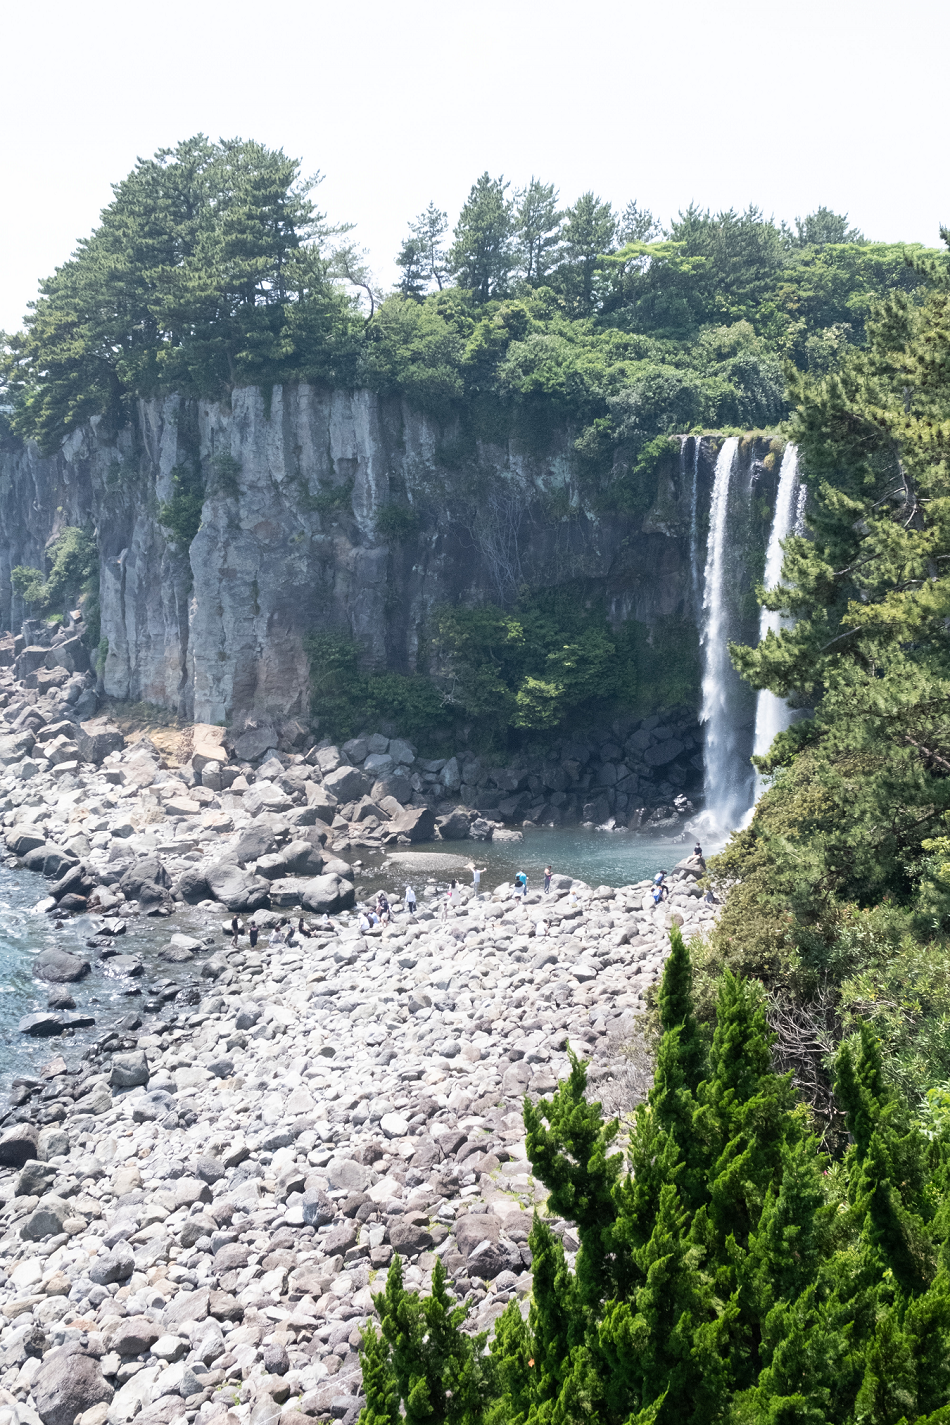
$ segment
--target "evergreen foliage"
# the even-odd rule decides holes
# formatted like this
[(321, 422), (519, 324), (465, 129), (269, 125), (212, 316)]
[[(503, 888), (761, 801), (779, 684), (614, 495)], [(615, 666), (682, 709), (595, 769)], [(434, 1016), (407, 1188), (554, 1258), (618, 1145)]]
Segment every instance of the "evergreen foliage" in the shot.
[[(786, 541), (782, 585), (761, 595), (762, 604), (787, 616), (787, 623), (754, 648), (733, 648), (733, 661), (748, 680), (814, 712), (778, 737), (760, 766), (774, 778), (750, 826), (736, 835), (711, 870), (732, 888), (704, 958), (704, 1013), (710, 1006), (712, 976), (723, 963), (764, 978), (787, 1003), (837, 1021), (836, 1034), (868, 1021), (883, 1038), (886, 1070), (917, 1096), (950, 1074), (947, 1027), (950, 1022), (950, 902), (945, 833), (950, 813), (950, 646), (946, 614), (950, 603), (950, 270), (945, 259), (917, 263), (918, 291), (891, 293), (868, 316), (866, 348), (846, 351), (829, 374), (792, 374), (792, 389), (797, 405), (792, 431), (809, 486), (808, 534)], [(826, 214), (820, 221), (833, 231), (823, 252), (833, 251), (837, 234)]]
[[(572, 1220), (581, 1244), (571, 1271), (561, 1243), (538, 1214), (531, 1233), (533, 1291), (527, 1322), (512, 1302), (499, 1319), (488, 1354), (464, 1329), (464, 1309), (452, 1308), (437, 1266), (431, 1298), (420, 1301), (404, 1292), (397, 1257), (384, 1296), (376, 1297), (389, 1358), (372, 1328), (366, 1337), (363, 1424), (399, 1418), (397, 1400), (414, 1421), (413, 1390), (432, 1403), (430, 1419), (449, 1419), (442, 1391), (450, 1375), (460, 1381), (452, 1418), (473, 1425), (630, 1425), (635, 1422), (741, 1425), (922, 1425), (950, 1413), (950, 1280), (948, 1276), (950, 1135), (945, 1118), (929, 1133), (888, 1086), (877, 1041), (866, 1029), (841, 1047), (837, 1086), (852, 1141), (839, 1164), (830, 1163), (788, 1077), (774, 1072), (761, 988), (726, 971), (719, 984), (713, 1038), (706, 1051), (695, 1021), (688, 952), (675, 933), (659, 999), (662, 1034), (655, 1085), (618, 1142), (618, 1123), (605, 1123), (599, 1104), (588, 1102), (586, 1068), (576, 1059), (554, 1097), (525, 1105), (528, 1153), (536, 1176), (548, 1190), (547, 1210)], [(479, 1387), (462, 1403), (478, 1357)]]
[(297, 161), (257, 143), (197, 136), (139, 163), (115, 189), (96, 229), (42, 286), (21, 332), (6, 339), (4, 370), (14, 430), (53, 451), (68, 433), (96, 414), (118, 424), (129, 418), (133, 398), (169, 392), (226, 400), (234, 386), (305, 381), (391, 392), (436, 417), (502, 440), (562, 425), (574, 434), (580, 471), (618, 508), (643, 506), (643, 484), (633, 474), (640, 449), (657, 436), (682, 430), (766, 427), (787, 415), (782, 363), (821, 373), (862, 343), (872, 302), (884, 294), (916, 291), (922, 280), (901, 246), (871, 243), (826, 207), (786, 228), (752, 208), (743, 213), (685, 210), (665, 232), (651, 213), (631, 201), (620, 214), (590, 191), (563, 209), (555, 185), (535, 176), (520, 190), (484, 172), (473, 186), (449, 237), (449, 216), (434, 202), (413, 220), (396, 260), (401, 275), (394, 292), (382, 300), (361, 248), (340, 239), (348, 225), (330, 226), (312, 202), (315, 180), (301, 180)]

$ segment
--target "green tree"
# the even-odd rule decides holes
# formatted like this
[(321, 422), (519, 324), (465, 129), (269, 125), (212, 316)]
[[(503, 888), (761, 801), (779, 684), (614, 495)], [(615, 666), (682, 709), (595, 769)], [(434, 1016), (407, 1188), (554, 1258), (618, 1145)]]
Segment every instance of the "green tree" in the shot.
[(512, 202), (505, 195), (510, 185), (501, 177), (492, 180), (486, 170), (473, 186), (462, 209), (454, 231), (454, 241), (449, 254), (450, 269), (462, 287), (471, 291), (476, 301), (483, 303), (504, 294), (516, 260), (514, 244), (515, 222)]
[(533, 176), (526, 187), (516, 192), (515, 219), (516, 224), (519, 273), (526, 283), (537, 286), (543, 282), (556, 260), (562, 214), (558, 209), (558, 192), (553, 184), (545, 184)]
[(564, 260), (559, 270), (559, 280), (582, 314), (590, 314), (594, 305), (594, 278), (599, 259), (613, 250), (617, 229), (617, 220), (611, 205), (587, 191), (566, 211), (562, 234)]

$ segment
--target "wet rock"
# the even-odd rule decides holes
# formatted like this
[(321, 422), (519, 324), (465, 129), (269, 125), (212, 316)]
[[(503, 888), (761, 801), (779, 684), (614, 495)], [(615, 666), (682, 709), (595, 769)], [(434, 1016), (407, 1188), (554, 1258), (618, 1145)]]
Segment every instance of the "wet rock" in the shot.
[(470, 826), (470, 819), (466, 811), (458, 809), (436, 819), (436, 824), (440, 837), (444, 840), (457, 840), (467, 838)]
[(22, 1017), (18, 1024), (18, 1032), (34, 1037), (47, 1037), (61, 1034), (65, 1027), (65, 1021), (61, 1013), (49, 1011), (41, 1011)]

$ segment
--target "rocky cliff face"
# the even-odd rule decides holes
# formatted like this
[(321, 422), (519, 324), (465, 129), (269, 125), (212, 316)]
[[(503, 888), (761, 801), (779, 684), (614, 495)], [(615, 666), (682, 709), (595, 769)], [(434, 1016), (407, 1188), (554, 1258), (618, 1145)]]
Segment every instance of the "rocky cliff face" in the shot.
[[(236, 390), (229, 407), (172, 397), (140, 404), (133, 424), (115, 435), (94, 422), (47, 459), (34, 446), (10, 445), (0, 453), (0, 627), (15, 628), (28, 612), (10, 587), (10, 569), (22, 564), (43, 568), (43, 548), (64, 525), (94, 527), (100, 552), (102, 635), (109, 643), (103, 678), (108, 695), (162, 705), (206, 723), (305, 713), (310, 693), (304, 639), (311, 630), (336, 628), (362, 643), (374, 666), (413, 672), (431, 609), (444, 602), (511, 599), (521, 585), (545, 586), (583, 578), (604, 590), (612, 617), (652, 624), (673, 614), (696, 621), (698, 597), (693, 563), (700, 559), (717, 439), (690, 440), (658, 470), (654, 505), (646, 516), (598, 515), (584, 508), (567, 434), (553, 434), (545, 455), (509, 444), (467, 444), (401, 403), (366, 392), (335, 392), (297, 387)], [(176, 476), (204, 487), (201, 527), (188, 548), (178, 547), (159, 518), (162, 505), (174, 499)], [(750, 442), (743, 455), (748, 477), (772, 501), (774, 478), (763, 463), (768, 445)], [(768, 525), (751, 530), (751, 545), (764, 549)]]

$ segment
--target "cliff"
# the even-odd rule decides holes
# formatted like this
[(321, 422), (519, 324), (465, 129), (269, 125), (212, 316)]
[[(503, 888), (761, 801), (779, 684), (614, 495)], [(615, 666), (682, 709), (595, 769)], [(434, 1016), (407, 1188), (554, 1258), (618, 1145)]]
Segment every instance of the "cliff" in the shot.
[[(44, 546), (67, 524), (94, 528), (100, 555), (101, 634), (109, 642), (103, 677), (107, 695), (163, 705), (188, 718), (209, 722), (305, 714), (310, 694), (305, 635), (324, 628), (338, 629), (361, 643), (371, 666), (409, 673), (418, 667), (429, 616), (440, 603), (510, 600), (521, 586), (541, 587), (581, 580), (604, 594), (612, 621), (635, 619), (653, 629), (664, 618), (697, 619), (704, 533), (718, 439), (687, 440), (651, 473), (647, 514), (597, 514), (578, 479), (569, 431), (552, 431), (544, 453), (507, 443), (466, 441), (398, 401), (363, 392), (325, 391), (302, 386), (235, 390), (229, 407), (175, 397), (139, 403), (133, 423), (115, 434), (96, 422), (70, 437), (55, 457), (11, 441), (0, 454), (0, 627), (15, 628), (29, 612), (10, 586), (10, 570), (20, 564), (44, 568)], [(743, 591), (750, 595), (767, 537), (774, 482), (765, 442), (750, 442), (743, 448), (744, 484), (766, 498), (748, 501), (750, 557), (743, 564)], [(178, 544), (159, 516), (184, 488), (201, 492), (201, 525), (191, 542)], [(746, 621), (755, 630), (754, 600)]]

